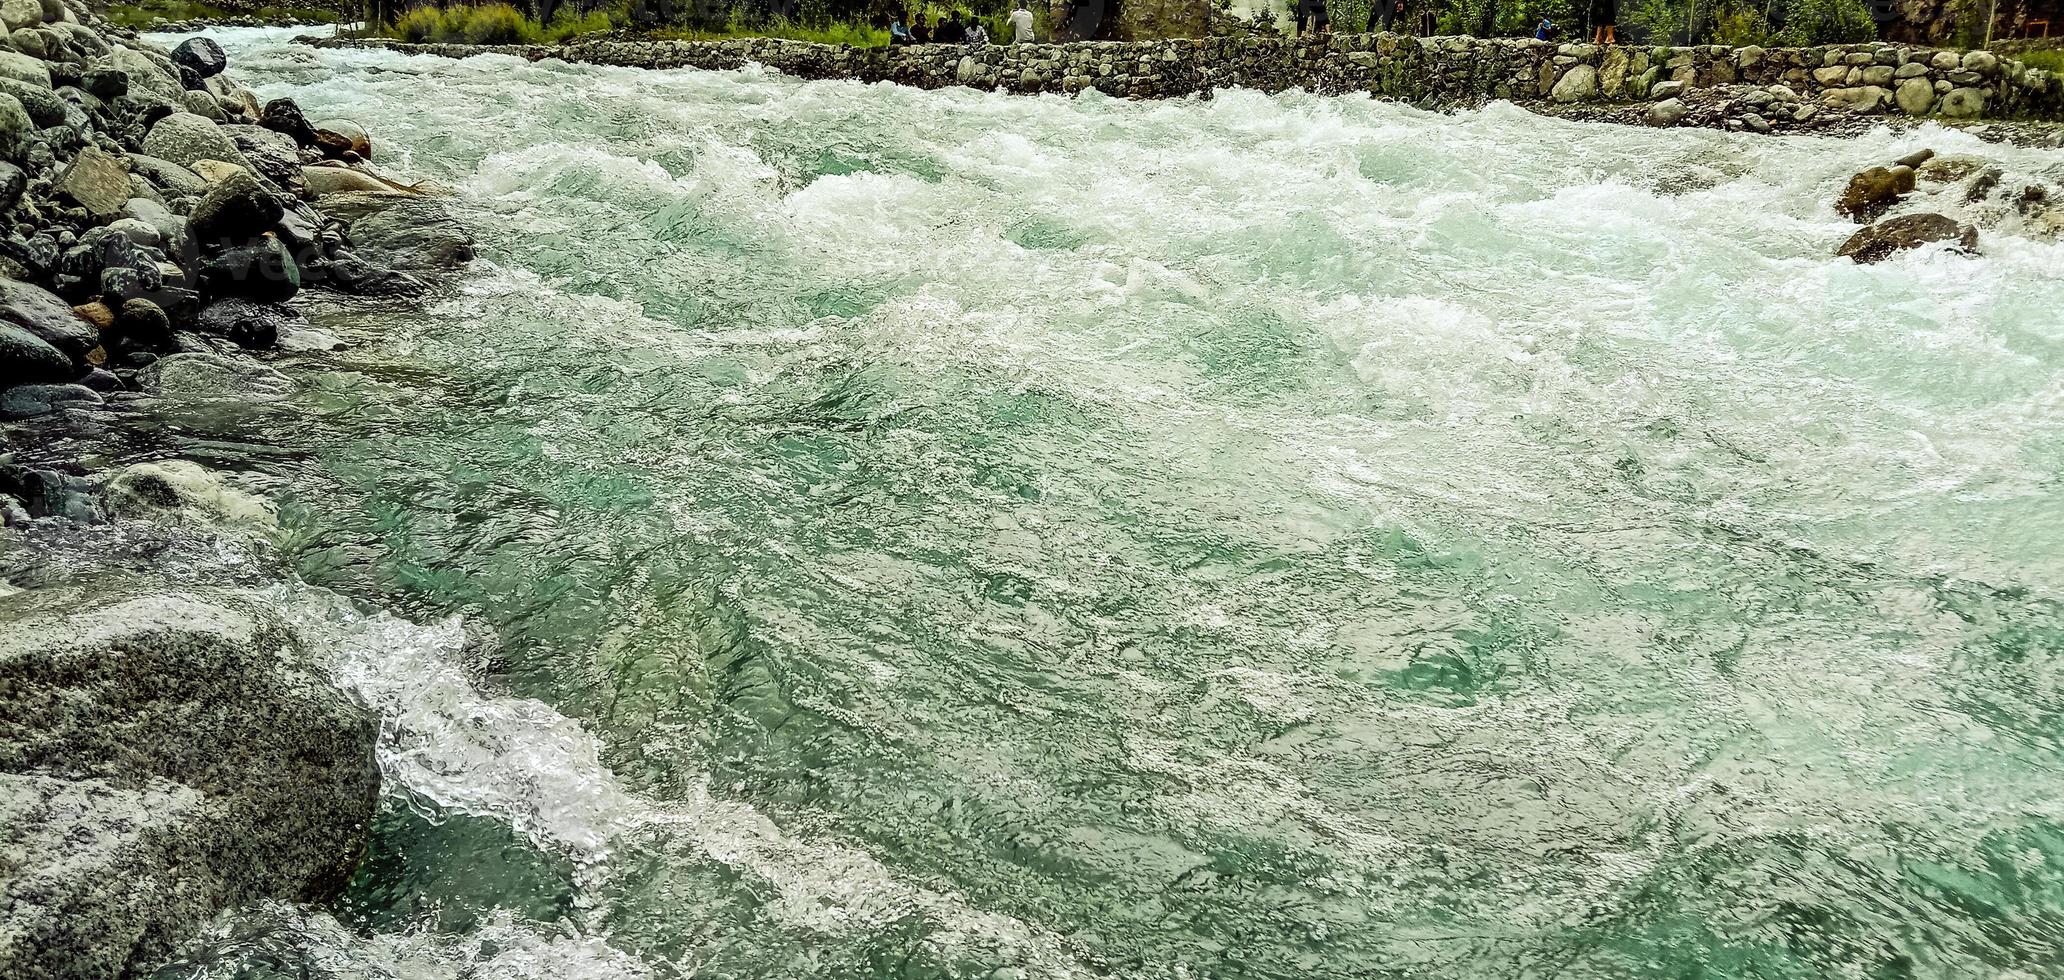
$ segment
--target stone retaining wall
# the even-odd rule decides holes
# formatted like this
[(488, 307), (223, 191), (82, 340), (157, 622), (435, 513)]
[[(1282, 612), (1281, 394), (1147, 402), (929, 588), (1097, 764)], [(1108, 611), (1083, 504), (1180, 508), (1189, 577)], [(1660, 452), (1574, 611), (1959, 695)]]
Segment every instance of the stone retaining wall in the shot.
[(1647, 100), (1667, 81), (1691, 89), (1737, 84), (1784, 85), (1803, 98), (1845, 110), (1964, 117), (2064, 119), (2064, 78), (1982, 51), (1964, 52), (1880, 43), (1790, 49), (1560, 45), (1528, 39), (1426, 38), (1374, 33), (1309, 39), (1246, 37), (969, 47), (955, 45), (861, 48), (762, 38), (709, 41), (596, 40), (565, 45), (484, 47), (341, 38), (307, 39), (318, 47), (376, 46), (450, 57), (492, 53), (626, 67), (736, 69), (751, 61), (803, 78), (888, 81), (928, 88), (961, 85), (1020, 93), (1070, 93), (1092, 88), (1114, 96), (1144, 98), (1183, 96), (1230, 85), (1271, 92), (1300, 88), (1326, 94), (1361, 92), (1426, 105), (1477, 104), (1489, 99), (1577, 102)]

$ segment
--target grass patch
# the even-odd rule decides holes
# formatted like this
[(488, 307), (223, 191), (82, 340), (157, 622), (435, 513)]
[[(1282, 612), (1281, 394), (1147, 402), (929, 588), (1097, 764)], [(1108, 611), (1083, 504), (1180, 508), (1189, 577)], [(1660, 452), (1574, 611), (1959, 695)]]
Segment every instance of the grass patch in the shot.
[(542, 24), (507, 3), (485, 3), (444, 8), (418, 7), (405, 12), (388, 32), (393, 36), (412, 43), (451, 43), (481, 45), (523, 44), (557, 44), (582, 35), (608, 32), (615, 27), (606, 13), (597, 10), (581, 16), (566, 9), (549, 24)]
[(853, 21), (837, 21), (816, 25), (808, 25), (780, 17), (754, 22), (734, 13), (729, 22), (709, 28), (674, 27), (660, 30), (654, 36), (676, 40), (715, 40), (750, 37), (765, 37), (859, 47), (886, 46), (889, 42), (889, 31)]
[(149, 30), (159, 21), (174, 22), (206, 19), (215, 20), (239, 17), (252, 17), (269, 20), (311, 23), (333, 23), (342, 19), (336, 11), (317, 8), (286, 6), (266, 6), (234, 10), (189, 0), (141, 0), (141, 2), (112, 5), (106, 11), (107, 18), (115, 24), (137, 30)]
[(2064, 50), (2052, 48), (2043, 48), (2024, 51), (2013, 54), (2012, 57), (2028, 67), (2058, 73), (2064, 73)]

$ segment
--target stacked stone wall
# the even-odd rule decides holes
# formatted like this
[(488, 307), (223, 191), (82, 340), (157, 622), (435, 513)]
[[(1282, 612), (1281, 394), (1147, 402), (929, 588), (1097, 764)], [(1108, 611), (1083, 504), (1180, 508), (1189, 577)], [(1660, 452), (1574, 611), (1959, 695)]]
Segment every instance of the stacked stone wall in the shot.
[(1130, 42), (1098, 41), (1055, 44), (858, 48), (765, 38), (707, 41), (597, 40), (558, 46), (414, 45), (374, 39), (311, 39), (318, 46), (376, 46), (453, 57), (490, 53), (614, 66), (729, 70), (755, 62), (798, 77), (887, 81), (927, 88), (958, 85), (1020, 93), (1072, 93), (1090, 89), (1127, 98), (1179, 97), (1234, 86), (1270, 92), (1299, 88), (1325, 94), (1362, 93), (1425, 105), (1469, 105), (1495, 99), (1583, 102), (1643, 100), (1685, 90), (1735, 85), (1782, 86), (1799, 95), (1801, 113), (1817, 103), (1851, 112), (1901, 113), (1916, 116), (2064, 119), (2064, 79), (1984, 51), (1957, 51), (1879, 42), (1806, 48), (1600, 46), (1523, 40), (1366, 34), (1310, 39), (1231, 37)]

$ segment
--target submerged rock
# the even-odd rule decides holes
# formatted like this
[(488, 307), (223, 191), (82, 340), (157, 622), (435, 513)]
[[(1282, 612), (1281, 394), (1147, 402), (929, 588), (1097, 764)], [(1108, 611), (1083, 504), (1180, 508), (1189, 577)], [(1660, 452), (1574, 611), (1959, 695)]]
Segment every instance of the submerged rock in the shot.
[(187, 460), (169, 460), (131, 465), (109, 481), (102, 494), (102, 507), (108, 515), (119, 518), (234, 525), (263, 528), (277, 525), (277, 513), (269, 502), (226, 486), (213, 472)]
[(1875, 263), (1901, 251), (1936, 242), (1953, 241), (1962, 251), (1975, 252), (1977, 245), (1977, 231), (1974, 226), (1960, 223), (1944, 215), (1929, 213), (1921, 213), (1890, 218), (1857, 232), (1838, 249), (1837, 256), (1853, 258), (1859, 264)]
[(1873, 167), (1853, 175), (1835, 203), (1835, 210), (1860, 223), (1865, 223), (1890, 209), (1904, 192), (1912, 189), (1912, 171), (1908, 170), (1903, 192), (1901, 178), (1891, 168)]
[(359, 258), (406, 273), (437, 273), (455, 268), (473, 259), (473, 241), (469, 232), (442, 200), (415, 194), (373, 194), (350, 192), (327, 196), (322, 203), (331, 216), (345, 217), (349, 222), (349, 235)]
[(108, 978), (135, 975), (160, 961), (176, 943), (223, 909), (263, 899), (318, 902), (339, 893), (362, 854), (378, 788), (374, 719), (331, 685), (291, 631), (255, 604), (235, 595), (126, 596), (81, 588), (15, 594), (0, 614), (0, 849), (0, 977)]
[(227, 56), (219, 44), (208, 37), (190, 37), (173, 49), (172, 56), (175, 63), (192, 70), (203, 79), (220, 74), (227, 68)]
[(57, 349), (33, 334), (12, 324), (0, 324), (0, 388), (18, 384), (42, 382), (60, 382), (69, 380), (73, 373), (72, 361)]

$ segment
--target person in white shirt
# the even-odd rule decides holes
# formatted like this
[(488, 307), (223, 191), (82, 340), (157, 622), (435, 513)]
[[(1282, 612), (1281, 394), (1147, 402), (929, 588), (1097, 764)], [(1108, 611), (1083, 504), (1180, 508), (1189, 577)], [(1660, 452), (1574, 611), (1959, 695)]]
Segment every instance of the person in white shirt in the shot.
[(989, 41), (985, 26), (975, 19), (968, 28), (967, 42), (972, 45), (979, 46), (987, 45)]
[(1013, 43), (1023, 44), (1035, 42), (1033, 16), (1028, 8), (1027, 0), (1018, 0), (1016, 8), (1008, 19), (1013, 29)]

